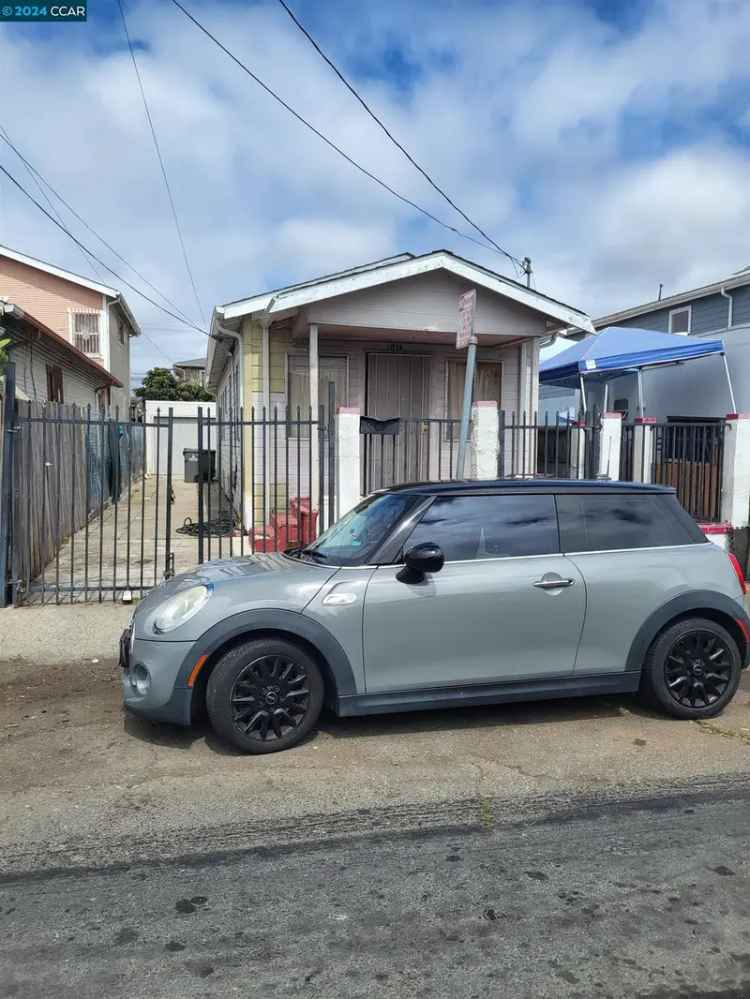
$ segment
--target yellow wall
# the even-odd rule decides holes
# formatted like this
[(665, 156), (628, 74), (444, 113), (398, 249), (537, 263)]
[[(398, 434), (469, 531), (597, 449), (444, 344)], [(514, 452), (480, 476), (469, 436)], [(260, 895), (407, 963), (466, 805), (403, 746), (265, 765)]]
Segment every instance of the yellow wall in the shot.
[[(243, 392), (245, 421), (252, 419), (252, 407), (255, 406), (255, 418), (259, 421), (262, 417), (263, 398), (262, 341), (262, 327), (260, 321), (247, 319), (242, 326), (244, 353)], [(245, 437), (245, 495), (248, 500), (255, 484), (254, 500), (256, 531), (263, 527), (263, 473), (261, 451), (257, 453), (254, 475), (250, 459), (252, 453), (251, 428), (244, 429)], [(286, 359), (291, 339), (288, 333), (271, 333), (269, 343), (271, 380), (270, 389), (272, 395), (284, 393), (286, 388)], [(286, 495), (285, 482), (276, 484), (275, 495), (272, 483), (270, 487), (271, 495), (267, 497), (266, 521), (274, 508), (282, 510), (286, 507)], [(273, 404), (269, 416), (273, 413)]]

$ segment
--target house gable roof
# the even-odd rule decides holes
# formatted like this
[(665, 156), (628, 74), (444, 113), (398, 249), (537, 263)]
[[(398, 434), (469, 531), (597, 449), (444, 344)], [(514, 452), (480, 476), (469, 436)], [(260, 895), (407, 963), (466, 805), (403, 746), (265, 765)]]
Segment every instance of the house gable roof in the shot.
[(120, 306), (133, 330), (134, 335), (140, 335), (140, 329), (123, 295), (115, 289), (43, 261), (0, 244), (0, 255), (17, 262), (94, 291), (114, 300)]
[(593, 320), (593, 324), (596, 329), (616, 325), (623, 321), (650, 313), (668, 309), (719, 293), (724, 289), (731, 289), (750, 284), (750, 267), (741, 270), (722, 280), (677, 294), (611, 313)]
[(593, 332), (592, 320), (581, 311), (445, 250), (438, 250), (419, 256), (405, 254), (357, 267), (347, 271), (243, 299), (217, 308), (216, 315), (225, 321), (260, 313), (270, 316), (283, 311), (296, 309), (323, 300), (442, 269), (495, 293), (542, 313), (559, 322), (560, 326), (571, 326)]

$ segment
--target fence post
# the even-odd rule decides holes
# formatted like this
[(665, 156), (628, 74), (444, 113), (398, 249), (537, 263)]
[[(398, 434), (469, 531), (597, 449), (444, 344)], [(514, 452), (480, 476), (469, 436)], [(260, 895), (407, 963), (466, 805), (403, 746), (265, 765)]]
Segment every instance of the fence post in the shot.
[(586, 467), (586, 418), (584, 414), (579, 420), (572, 423), (569, 430), (569, 479), (584, 479)]
[(354, 507), (361, 500), (360, 489), (361, 477), (360, 454), (360, 411), (358, 407), (343, 406), (338, 408), (335, 420), (335, 436), (337, 465), (335, 474), (336, 484), (338, 516), (342, 516)]
[(498, 460), (498, 430), (499, 426), (497, 401), (478, 401), (473, 404), (471, 414), (471, 427), (469, 447), (469, 477), (473, 479), (488, 480), (497, 478)]
[(0, 469), (0, 608), (6, 608), (12, 596), (9, 592), (9, 560), (11, 540), (11, 524), (13, 505), (13, 495), (12, 484), (14, 464), (14, 452), (16, 431), (15, 420), (15, 364), (9, 361), (5, 370), (5, 381), (3, 401), (3, 417), (2, 465)]
[(721, 519), (733, 527), (733, 549), (743, 551), (747, 546), (747, 536), (750, 504), (750, 414), (731, 414), (726, 417), (723, 452), (721, 496)]
[(652, 417), (636, 417), (634, 421), (633, 433), (634, 437), (633, 444), (633, 458), (632, 481), (637, 482), (648, 483), (652, 481), (654, 440), (656, 418)]
[(613, 480), (619, 479), (621, 442), (622, 434), (622, 420), (623, 414), (619, 412), (603, 412), (599, 434), (598, 477)]

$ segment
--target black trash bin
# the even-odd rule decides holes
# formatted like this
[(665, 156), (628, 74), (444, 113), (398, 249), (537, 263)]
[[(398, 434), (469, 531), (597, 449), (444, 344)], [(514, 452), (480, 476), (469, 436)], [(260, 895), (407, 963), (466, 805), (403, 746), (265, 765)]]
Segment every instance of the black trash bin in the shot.
[(215, 477), (216, 450), (183, 449), (184, 469), (184, 482), (212, 481)]

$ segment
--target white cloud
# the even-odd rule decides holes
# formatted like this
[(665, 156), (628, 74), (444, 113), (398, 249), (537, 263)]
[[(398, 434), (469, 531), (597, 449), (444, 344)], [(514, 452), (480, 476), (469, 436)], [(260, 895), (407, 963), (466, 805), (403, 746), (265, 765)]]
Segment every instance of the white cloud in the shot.
[[(426, 3), (385, 3), (310, 11), (310, 25), (396, 134), (465, 210), (517, 256), (532, 255), (538, 287), (595, 314), (652, 297), (660, 281), (671, 291), (714, 278), (748, 263), (745, 242), (750, 204), (745, 190), (750, 154), (728, 130), (726, 93), (750, 87), (750, 5), (729, 0), (673, 0), (645, 5), (642, 21), (623, 30), (599, 19), (588, 5), (460, 2)], [(148, 45), (137, 54), (204, 306), (393, 253), (444, 246), (508, 273), (507, 262), (427, 222), (357, 173), (281, 109), (171, 6), (142, 3), (129, 13), (131, 34)], [(0, 64), (14, 100), (4, 102), (0, 123), (53, 184), (137, 267), (193, 316), (195, 311), (120, 24), (92, 18), (82, 31), (29, 36), (13, 25), (0, 34)], [(471, 231), (395, 150), (273, 2), (249, 6), (211, 2), (194, 12), (285, 99), (387, 182), (459, 228)], [(0, 180), (0, 241), (77, 270), (85, 268), (79, 252), (8, 185)], [(176, 324), (124, 290), (146, 331), (169, 357), (197, 355), (206, 345), (200, 334), (162, 331)], [(375, 72), (392, 46), (399, 45), (416, 75), (406, 82)], [(145, 339), (135, 348), (135, 369), (166, 361)], [(0, 160), (36, 195), (35, 187), (19, 162), (0, 144)], [(95, 245), (116, 271), (123, 266)]]

